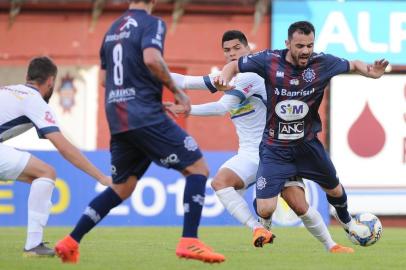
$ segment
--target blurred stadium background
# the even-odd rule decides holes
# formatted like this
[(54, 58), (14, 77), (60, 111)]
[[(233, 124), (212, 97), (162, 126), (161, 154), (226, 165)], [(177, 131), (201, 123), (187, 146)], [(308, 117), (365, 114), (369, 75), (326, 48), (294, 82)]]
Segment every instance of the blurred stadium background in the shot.
[[(224, 31), (234, 29), (245, 31), (254, 52), (267, 48), (283, 48), (289, 24), (298, 20), (309, 20), (316, 26), (316, 51), (324, 51), (350, 60), (357, 59), (370, 62), (384, 57), (392, 63), (386, 75), (379, 80), (364, 79), (356, 75), (339, 76), (332, 81), (320, 111), (324, 124), (321, 139), (330, 152), (342, 182), (347, 188), (351, 213), (371, 212), (381, 217), (384, 226), (405, 224), (406, 210), (406, 1), (332, 1), (208, 0), (160, 0), (154, 13), (166, 21), (168, 28), (165, 57), (172, 71), (194, 75), (204, 75), (221, 68), (224, 64), (221, 46), (221, 37)], [(63, 131), (73, 143), (86, 152), (89, 158), (108, 174), (109, 168), (109, 156), (108, 151), (109, 135), (104, 113), (104, 92), (99, 83), (98, 54), (102, 38), (109, 24), (127, 8), (126, 0), (0, 0), (0, 85), (24, 82), (27, 63), (32, 56), (47, 55), (53, 58), (59, 66), (57, 85), (50, 103), (56, 112)], [(152, 166), (132, 197), (113, 211), (103, 224), (108, 225), (180, 225), (182, 221), (182, 187), (184, 181), (179, 174)], [(5, 143), (28, 150), (56, 167), (59, 179), (53, 199), (54, 205), (49, 225), (73, 225), (89, 200), (102, 190), (94, 181), (65, 162), (47, 141), (33, 139), (36, 135), (34, 130)], [(231, 122), (227, 117), (189, 118), (176, 120), (194, 137), (205, 152), (213, 176), (219, 166), (237, 150), (237, 139)], [(0, 226), (24, 226), (26, 222), (26, 202), (28, 187), (20, 183), (0, 183)], [(206, 225), (238, 225), (224, 210), (209, 187), (202, 223)], [(328, 207), (323, 194), (314, 184), (307, 182), (308, 201), (321, 211), (326, 222), (330, 222)], [(275, 219), (275, 225), (301, 225), (293, 213), (281, 199)], [(188, 91), (194, 104), (217, 100), (220, 94), (213, 95), (204, 91)], [(246, 195), (250, 201), (254, 196), (250, 189)], [(171, 95), (166, 92), (165, 99), (172, 100)]]

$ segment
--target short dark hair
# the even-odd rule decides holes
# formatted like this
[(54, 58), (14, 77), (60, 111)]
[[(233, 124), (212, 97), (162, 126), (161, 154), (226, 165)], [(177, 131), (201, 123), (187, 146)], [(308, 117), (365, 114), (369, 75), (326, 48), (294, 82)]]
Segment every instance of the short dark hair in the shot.
[(248, 46), (248, 41), (246, 37), (243, 32), (242, 32), (238, 30), (229, 30), (224, 33), (222, 39), (222, 48), (224, 44), (224, 42), (232, 40), (237, 39), (245, 46)]
[(300, 21), (293, 23), (289, 26), (288, 33), (288, 38), (291, 39), (294, 33), (297, 31), (306, 35), (308, 35), (313, 32), (315, 35), (315, 29), (312, 23), (311, 23), (307, 21)]
[(28, 67), (27, 76), (27, 81), (34, 81), (38, 83), (38, 84), (42, 84), (45, 83), (48, 78), (52, 76), (56, 77), (57, 73), (57, 67), (49, 57), (43, 56), (41, 57), (36, 57), (31, 60)]
[(147, 4), (151, 2), (153, 0), (126, 0), (130, 3), (132, 2), (136, 3), (143, 2)]

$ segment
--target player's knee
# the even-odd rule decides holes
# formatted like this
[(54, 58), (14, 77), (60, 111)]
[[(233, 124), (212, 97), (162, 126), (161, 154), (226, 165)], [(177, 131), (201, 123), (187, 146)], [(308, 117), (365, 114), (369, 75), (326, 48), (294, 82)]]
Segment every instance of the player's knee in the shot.
[(243, 181), (230, 178), (226, 177), (223, 176), (218, 174), (219, 175), (216, 175), (211, 183), (212, 188), (216, 191), (220, 190), (225, 188), (232, 187), (237, 190), (243, 189), (244, 187), (244, 183)]
[(272, 209), (268, 208), (261, 207), (257, 207), (257, 214), (261, 217), (265, 219), (267, 219), (272, 216), (273, 212)]
[(111, 186), (112, 188), (119, 197), (123, 200), (124, 200), (130, 197), (136, 186), (137, 180), (138, 179), (134, 176), (130, 176), (128, 180), (124, 183), (116, 184), (114, 184)]
[(299, 203), (296, 202), (295, 204), (291, 205), (289, 205), (292, 210), (297, 216), (301, 216), (307, 213), (308, 207), (307, 203), (303, 202)]
[(215, 177), (211, 183), (211, 187), (216, 191), (226, 188), (227, 186), (226, 184), (222, 179)]
[(207, 178), (209, 175), (209, 169), (207, 164), (203, 158), (200, 159), (191, 165), (189, 166), (184, 170), (181, 172), (185, 175), (197, 174), (206, 176)]
[(325, 189), (325, 191), (329, 196), (334, 197), (338, 197), (342, 196), (343, 192), (343, 189), (340, 183), (338, 186), (332, 189)]
[(38, 170), (35, 176), (35, 178), (43, 177), (48, 178), (54, 180), (56, 179), (56, 172), (54, 168), (51, 165), (44, 163), (39, 167), (38, 166)]

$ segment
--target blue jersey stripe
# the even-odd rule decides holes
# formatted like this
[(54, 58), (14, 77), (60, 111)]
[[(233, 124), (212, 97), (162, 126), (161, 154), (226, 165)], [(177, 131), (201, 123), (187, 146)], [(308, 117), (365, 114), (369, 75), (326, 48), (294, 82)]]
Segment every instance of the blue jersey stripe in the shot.
[(240, 98), (241, 102), (239, 103), (243, 103), (246, 99), (245, 95), (240, 91), (235, 89), (234, 90), (226, 91), (225, 94), (236, 96), (239, 98)]
[(241, 114), (234, 116), (231, 117), (231, 119), (233, 119), (247, 115), (255, 112), (255, 110), (254, 110)]
[(213, 93), (217, 92), (217, 90), (213, 85), (211, 82), (210, 77), (206, 75), (207, 76), (203, 76), (203, 79), (205, 84), (212, 94)]

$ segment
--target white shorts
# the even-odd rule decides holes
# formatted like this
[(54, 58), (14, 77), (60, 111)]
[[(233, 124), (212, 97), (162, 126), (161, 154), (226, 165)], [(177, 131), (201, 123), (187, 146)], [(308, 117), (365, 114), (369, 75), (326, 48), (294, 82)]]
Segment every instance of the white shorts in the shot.
[(256, 179), (256, 175), (258, 168), (258, 162), (254, 162), (252, 159), (245, 155), (239, 154), (237, 154), (225, 162), (220, 168), (227, 168), (231, 170), (237, 174), (241, 179), (244, 183), (244, 187), (246, 188), (255, 183)]
[(27, 152), (20, 151), (14, 148), (0, 143), (0, 181), (15, 180), (22, 172), (26, 166), (29, 160), (31, 155)]
[[(247, 155), (241, 154), (239, 153), (228, 160), (219, 168), (227, 168), (231, 170), (237, 174), (244, 183), (244, 188), (247, 188), (256, 182), (256, 176), (259, 164), (259, 163), (255, 161)], [(285, 183), (284, 187), (294, 186), (298, 186), (305, 189), (305, 186), (303, 180), (299, 178), (294, 179), (296, 180), (290, 180)]]

